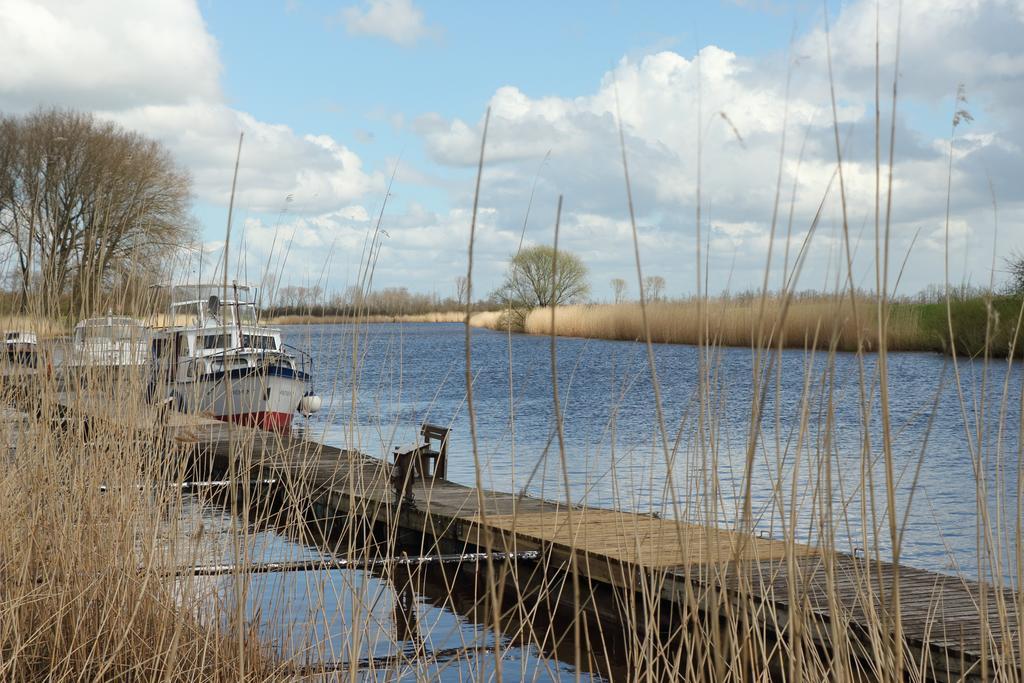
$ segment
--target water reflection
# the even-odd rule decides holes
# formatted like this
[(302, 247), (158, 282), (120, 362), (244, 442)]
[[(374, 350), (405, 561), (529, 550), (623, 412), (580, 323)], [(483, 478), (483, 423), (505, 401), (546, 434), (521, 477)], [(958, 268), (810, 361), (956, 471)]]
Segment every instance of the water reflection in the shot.
[[(494, 677), (497, 666), (509, 680), (574, 680), (573, 611), (553, 601), (566, 577), (549, 582), (541, 569), (528, 564), (501, 601), (499, 638), (494, 638), (494, 611), (489, 601), (485, 566), (470, 564), (458, 566), (439, 564), (410, 569), (303, 571), (231, 577), (185, 579), (193, 589), (201, 582), (199, 614), (219, 619), (231, 629), (239, 595), (243, 596), (245, 628), (254, 631), (309, 680), (342, 680), (354, 674), (361, 680), (476, 680)], [(300, 524), (293, 509), (267, 506), (268, 499), (254, 499), (246, 529), (223, 497), (185, 496), (177, 521), (181, 537), (204, 537), (201, 563), (282, 562), (323, 557), (326, 549), (336, 554), (373, 557), (380, 539), (366, 538), (370, 547), (346, 548), (347, 526), (326, 533)], [(605, 644), (586, 654), (582, 680), (627, 680), (622, 655), (608, 648), (623, 648), (621, 633), (616, 639), (613, 625), (604, 623)], [(415, 554), (420, 548), (397, 546), (390, 552)], [(296, 535), (318, 540), (315, 546), (295, 540)], [(580, 619), (597, 628), (592, 616)]]

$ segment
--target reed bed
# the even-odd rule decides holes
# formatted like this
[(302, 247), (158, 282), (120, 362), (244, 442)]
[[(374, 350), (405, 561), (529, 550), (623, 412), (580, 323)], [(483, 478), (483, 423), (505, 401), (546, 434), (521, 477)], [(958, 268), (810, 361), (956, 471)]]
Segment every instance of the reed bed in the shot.
[[(188, 444), (165, 437), (156, 411), (144, 402), (144, 375), (86, 376), (62, 385), (59, 371), (20, 382), (17, 367), (6, 366), (5, 402), (28, 413), (8, 413), (2, 427), (10, 447), (0, 483), (11, 521), (0, 529), (3, 598), (0, 602), (0, 678), (7, 680), (328, 680), (381, 677), (406, 680), (494, 678), (521, 647), (537, 654), (534, 668), (505, 671), (505, 676), (529, 681), (571, 676), (564, 666), (613, 680), (922, 680), (940, 677), (946, 663), (927, 652), (903, 650), (892, 629), (900, 607), (870, 607), (855, 628), (848, 601), (851, 590), (869, 607), (880, 589), (871, 566), (824, 583), (826, 594), (809, 594), (803, 569), (809, 541), (817, 558), (845, 550), (839, 540), (844, 524), (830, 517), (831, 501), (856, 509), (878, 488), (865, 480), (822, 477), (833, 458), (826, 435), (837, 427), (821, 417), (837, 399), (835, 387), (820, 394), (811, 381), (798, 401), (775, 409), (800, 424), (789, 457), (803, 466), (770, 468), (777, 518), (774, 536), (787, 570), (783, 584), (766, 582), (755, 564), (737, 563), (729, 554), (688, 567), (685, 580), (658, 571), (621, 576), (612, 588), (549, 547), (538, 563), (408, 572), (385, 568), (371, 579), (353, 572), (309, 572), (267, 581), (250, 567), (262, 558), (256, 538), (269, 528), (323, 556), (370, 561), (392, 556), (475, 550), (425, 535), (412, 545), (396, 524), (406, 504), (396, 499), (384, 511), (361, 502), (342, 514), (313, 511), (315, 458), (266, 464), (252, 429), (234, 432), (232, 468), (215, 476), (239, 482), (223, 495), (190, 502), (177, 485), (203, 474)], [(645, 482), (644, 491), (664, 491), (642, 500), (614, 466), (606, 473), (618, 489), (617, 506), (658, 506), (666, 518), (684, 520), (701, 539), (726, 516), (743, 530), (742, 511), (725, 503), (717, 474), (723, 470), (722, 416), (744, 407), (725, 404), (713, 360), (694, 398), (715, 403), (702, 428), (697, 413), (669, 431), (669, 441), (684, 444), (646, 453), (652, 463), (673, 456), (679, 464)], [(431, 639), (444, 636), (442, 626), (417, 616), (423, 600), (444, 606), (475, 627), (478, 636), (441, 652)], [(991, 633), (990, 673), (1013, 681), (1019, 652)], [(216, 580), (169, 577), (168, 568), (210, 565), (225, 560), (237, 570)], [(368, 476), (360, 457), (338, 463), (337, 486), (341, 492)], [(355, 429), (344, 444), (351, 449), (388, 452), (391, 443), (377, 444)], [(988, 607), (1008, 625), (1019, 617), (1019, 604), (1003, 597)], [(866, 547), (875, 547), (884, 533), (874, 520), (863, 529)], [(653, 542), (626, 527), (617, 529), (626, 547)], [(488, 465), (478, 453), (452, 453), (485, 474)], [(195, 513), (200, 508), (224, 510), (219, 527)], [(871, 449), (865, 451), (865, 471), (881, 476)], [(833, 621), (823, 623), (807, 602), (832, 611)], [(516, 551), (517, 542), (486, 543), (484, 548)], [(365, 343), (366, 329), (347, 332), (357, 348)], [(60, 405), (92, 420), (62, 419)], [(347, 410), (335, 408), (325, 421), (347, 421)], [(280, 479), (270, 490), (254, 484), (272, 474)], [(579, 467), (563, 450), (553, 457), (566, 466)], [(786, 611), (774, 600), (780, 590), (790, 596)], [(993, 585), (1004, 586), (1003, 572), (992, 572)], [(935, 603), (927, 619), (937, 619), (943, 606)], [(796, 528), (815, 528), (810, 538)]]
[[(217, 624), (203, 623), (198, 614), (181, 607), (195, 596), (160, 575), (168, 550), (178, 540), (184, 549), (186, 538), (162, 538), (161, 525), (176, 497), (164, 484), (175, 482), (174, 445), (161, 443), (149, 409), (144, 409), (138, 380), (120, 379), (115, 391), (101, 395), (108, 411), (121, 419), (88, 426), (80, 419), (65, 420), (57, 399), (62, 391), (53, 375), (34, 374), (29, 385), (7, 379), (3, 386), (2, 433), (5, 446), (0, 485), (7, 521), (0, 529), (0, 678), (7, 681), (122, 680), (217, 681), (270, 674), (273, 657), (255, 639), (247, 639), (241, 648)], [(2, 363), (3, 371), (21, 369)], [(28, 409), (29, 413), (16, 412), (12, 406)]]
[(11, 332), (32, 332), (42, 339), (61, 335), (67, 331), (67, 327), (55, 318), (38, 315), (1, 315), (0, 320), (0, 332), (4, 333)]
[[(699, 344), (744, 347), (761, 344), (786, 348), (834, 348), (841, 351), (872, 350), (878, 343), (878, 321), (875, 302), (865, 297), (857, 299), (854, 305), (847, 296), (792, 301), (780, 326), (783, 301), (776, 297), (768, 298), (762, 313), (758, 299), (709, 298), (705, 301), (652, 302), (646, 306), (651, 339), (656, 343)], [(555, 310), (553, 328), (551, 308), (536, 308), (527, 314), (523, 331), (529, 334), (548, 336), (553, 332), (559, 336), (629, 341), (642, 341), (646, 337), (639, 303), (563, 305)], [(939, 305), (898, 304), (890, 307), (888, 323), (888, 345), (891, 350), (912, 351), (943, 351), (949, 347), (943, 311), (939, 316), (942, 325), (934, 323), (935, 315), (929, 309)], [(965, 338), (971, 333), (971, 346), (962, 350), (969, 353), (984, 345), (984, 335), (976, 331), (985, 327), (983, 312), (982, 320), (963, 325)], [(473, 317), (473, 325), (504, 331), (505, 323), (500, 314)], [(985, 303), (979, 301), (976, 306), (984, 311)], [(1002, 349), (1005, 356), (1007, 346), (1004, 342)]]
[[(782, 303), (776, 296), (767, 301), (762, 314), (758, 300), (710, 299), (704, 302), (655, 302), (648, 305), (648, 320), (652, 341), (659, 343), (699, 344), (703, 340), (715, 345), (749, 347), (758, 343), (789, 348), (827, 347), (833, 344), (840, 351), (856, 351), (859, 345), (870, 345), (878, 336), (877, 319), (870, 301), (858, 300), (859, 316), (848, 298), (797, 301), (791, 304), (781, 325)], [(635, 303), (565, 306), (555, 309), (553, 333), (563, 336), (637, 341), (645, 338), (640, 305)], [(902, 309), (891, 317), (889, 327), (892, 349), (919, 350), (931, 348), (930, 340), (920, 337), (919, 318), (912, 309)], [(552, 331), (552, 314), (549, 308), (532, 310), (525, 319), (525, 333), (549, 336)]]

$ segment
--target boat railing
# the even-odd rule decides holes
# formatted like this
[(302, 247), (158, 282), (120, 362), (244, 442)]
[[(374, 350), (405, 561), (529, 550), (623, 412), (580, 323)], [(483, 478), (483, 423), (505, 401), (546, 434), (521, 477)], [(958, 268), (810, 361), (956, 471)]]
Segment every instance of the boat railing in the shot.
[(231, 355), (250, 354), (254, 353), (260, 356), (290, 356), (294, 361), (296, 371), (312, 376), (313, 364), (312, 356), (307, 352), (288, 344), (282, 344), (280, 349), (256, 349), (252, 347), (238, 346), (228, 348), (218, 349), (213, 353), (203, 357), (207, 361), (221, 358), (222, 368), (227, 366), (226, 358)]
[(292, 345), (282, 342), (281, 349), (294, 357), (297, 367), (296, 369), (311, 377), (313, 373), (313, 360), (311, 355), (307, 352)]

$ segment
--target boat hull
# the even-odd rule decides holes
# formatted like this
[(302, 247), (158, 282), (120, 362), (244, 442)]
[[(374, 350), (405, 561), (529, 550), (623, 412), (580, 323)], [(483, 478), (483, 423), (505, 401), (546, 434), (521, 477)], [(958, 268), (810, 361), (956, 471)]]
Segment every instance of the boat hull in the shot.
[(290, 428), (293, 418), (293, 413), (264, 411), (258, 412), (238, 414), (227, 416), (218, 416), (217, 419), (259, 429), (270, 431), (285, 431)]
[(289, 428), (300, 401), (308, 390), (309, 380), (303, 373), (283, 372), (274, 368), (252, 368), (245, 372), (217, 373), (213, 376), (204, 376), (193, 382), (178, 384), (172, 394), (178, 407), (187, 412), (203, 414), (221, 420), (272, 431), (281, 431)]

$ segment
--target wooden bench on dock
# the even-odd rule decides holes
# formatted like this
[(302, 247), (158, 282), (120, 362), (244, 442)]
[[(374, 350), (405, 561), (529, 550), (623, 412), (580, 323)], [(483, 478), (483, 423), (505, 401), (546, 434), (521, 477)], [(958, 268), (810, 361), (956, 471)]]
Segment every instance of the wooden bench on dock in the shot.
[(394, 469), (392, 473), (392, 482), (396, 496), (402, 500), (411, 501), (413, 497), (411, 482), (416, 479), (423, 481), (442, 481), (446, 479), (447, 469), (447, 453), (450, 428), (424, 422), (420, 431), (421, 440), (411, 445), (394, 447)]

